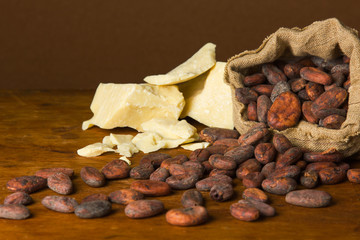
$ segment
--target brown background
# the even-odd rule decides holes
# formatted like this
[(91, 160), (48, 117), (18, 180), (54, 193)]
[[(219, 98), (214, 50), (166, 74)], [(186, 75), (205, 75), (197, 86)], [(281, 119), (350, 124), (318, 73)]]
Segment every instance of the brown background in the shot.
[(52, 0), (16, 1), (0, 0), (0, 89), (94, 89), (101, 82), (141, 82), (145, 76), (167, 72), (188, 58), (208, 41), (217, 44), (217, 60), (225, 61), (230, 57), (247, 49), (253, 49), (260, 45), (264, 38), (281, 27), (303, 27), (317, 20), (321, 20), (331, 17), (336, 17), (346, 25), (360, 30), (360, 2), (343, 0), (317, 1), (312, 0), (296, 1), (280, 0), (276, 1), (254, 0), (250, 1), (190, 0), (178, 1), (162, 0), (150, 1), (146, 0), (130, 1), (108, 0)]

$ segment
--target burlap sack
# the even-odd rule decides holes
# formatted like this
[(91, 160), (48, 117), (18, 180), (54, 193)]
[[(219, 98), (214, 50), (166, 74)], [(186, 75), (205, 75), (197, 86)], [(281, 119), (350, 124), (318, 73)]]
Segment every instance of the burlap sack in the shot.
[(335, 148), (348, 156), (355, 154), (360, 148), (360, 41), (357, 35), (357, 31), (341, 24), (337, 19), (332, 18), (322, 21), (316, 22), (302, 29), (298, 28), (286, 29), (288, 28), (281, 28), (265, 39), (259, 48), (255, 50), (243, 52), (229, 59), (225, 68), (225, 82), (231, 86), (232, 91), (234, 124), (236, 129), (242, 134), (257, 122), (247, 121), (246, 111), (246, 107), (235, 99), (235, 88), (243, 87), (242, 81), (246, 75), (259, 71), (261, 64), (292, 56), (303, 56), (312, 55), (321, 57), (325, 59), (332, 59), (340, 56), (344, 54), (351, 58), (350, 65), (350, 72), (351, 86), (349, 89), (349, 106), (346, 121), (342, 124), (341, 129), (337, 130), (324, 128), (302, 120), (296, 127), (287, 129), (280, 132), (289, 138), (293, 145), (305, 148), (314, 151), (323, 151), (331, 147)]

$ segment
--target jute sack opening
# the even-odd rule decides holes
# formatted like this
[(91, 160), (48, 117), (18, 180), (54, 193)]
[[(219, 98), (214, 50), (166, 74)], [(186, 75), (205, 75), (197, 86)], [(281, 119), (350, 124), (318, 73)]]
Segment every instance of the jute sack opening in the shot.
[(342, 152), (345, 156), (349, 156), (360, 150), (360, 39), (358, 38), (357, 31), (341, 24), (337, 19), (332, 18), (322, 21), (315, 22), (308, 26), (302, 29), (298, 28), (281, 28), (271, 35), (267, 37), (258, 49), (250, 51), (245, 51), (229, 59), (225, 68), (225, 82), (231, 86), (235, 128), (242, 134), (258, 122), (247, 121), (246, 106), (236, 100), (235, 95), (235, 88), (243, 87), (243, 80), (245, 76), (260, 71), (261, 64), (274, 61), (278, 59), (285, 59), (294, 56), (302, 57), (312, 55), (327, 59), (333, 59), (345, 54), (351, 58), (350, 63), (350, 72), (351, 86), (349, 89), (349, 105), (346, 120), (338, 130), (324, 128), (314, 124), (301, 120), (297, 126), (281, 131), (273, 131), (284, 134), (291, 141), (293, 145), (307, 149), (311, 151), (324, 151), (330, 148), (334, 148)]

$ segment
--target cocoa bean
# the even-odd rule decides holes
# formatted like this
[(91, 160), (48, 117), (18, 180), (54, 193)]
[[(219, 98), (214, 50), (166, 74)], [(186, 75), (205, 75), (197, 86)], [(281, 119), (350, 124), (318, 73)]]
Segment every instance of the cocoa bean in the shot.
[(268, 177), (271, 173), (275, 171), (276, 164), (275, 162), (271, 162), (266, 164), (262, 167), (261, 173), (266, 177), (264, 178), (268, 178)]
[(274, 87), (274, 85), (262, 84), (259, 85), (251, 87), (251, 89), (257, 93), (259, 94), (257, 95), (265, 95), (269, 97), (270, 97)]
[(323, 71), (322, 71), (319, 69), (312, 67), (305, 67), (300, 70), (300, 76), (304, 79), (309, 81), (312, 82), (324, 85), (331, 85), (333, 81), (332, 80), (331, 76)]
[(332, 79), (333, 79), (336, 86), (338, 87), (342, 87), (344, 82), (346, 81), (346, 75), (341, 72), (332, 72), (331, 75)]
[(89, 195), (82, 199), (81, 204), (85, 203), (86, 202), (101, 200), (103, 201), (107, 201), (109, 200), (107, 195), (100, 193), (97, 193)]
[(321, 119), (323, 119), (331, 115), (336, 114), (341, 116), (346, 117), (347, 111), (346, 109), (331, 108), (329, 109), (323, 109), (318, 111), (316, 116), (320, 118)]
[(108, 179), (120, 179), (127, 178), (129, 175), (130, 169), (131, 169), (129, 165), (124, 161), (117, 159), (114, 160), (108, 163), (103, 167), (101, 171), (105, 178)]
[(125, 205), (129, 204), (131, 202), (143, 199), (144, 198), (144, 194), (142, 194), (142, 193), (132, 189), (122, 189), (113, 192), (109, 194), (109, 200), (113, 203), (115, 203)]
[(303, 64), (297, 63), (289, 63), (285, 65), (283, 71), (284, 69), (284, 73), (289, 79), (298, 78), (299, 78), (300, 74), (300, 69), (305, 66), (301, 65)]
[(313, 171), (317, 172), (321, 170), (322, 169), (330, 167), (336, 167), (337, 165), (333, 162), (312, 162), (314, 163), (310, 163), (307, 165), (305, 170), (308, 171)]
[(350, 182), (356, 183), (360, 183), (360, 169), (349, 169), (347, 172), (347, 177)]
[(311, 107), (311, 110), (314, 114), (316, 117), (321, 118), (320, 114), (321, 110), (328, 109), (337, 108), (343, 104), (347, 98), (348, 94), (346, 90), (342, 88), (336, 87), (327, 91), (326, 91), (317, 98), (313, 103)]
[(196, 206), (200, 206), (204, 204), (204, 200), (201, 193), (198, 190), (194, 189), (189, 189), (191, 190), (186, 190), (183, 194), (181, 198), (181, 203), (184, 208), (192, 207)]
[(334, 115), (327, 116), (327, 117), (323, 119), (323, 125), (325, 128), (334, 129), (340, 129), (343, 122), (346, 120), (345, 117), (339, 115), (333, 114)]
[[(220, 139), (215, 141), (213, 144), (214, 145), (226, 145), (228, 148), (233, 147), (238, 147), (239, 145), (238, 141), (237, 139), (229, 138), (223, 138), (225, 139)], [(202, 149), (205, 150), (207, 149)], [(206, 160), (208, 160), (207, 158)]]
[(345, 75), (349, 75), (350, 71), (349, 64), (345, 63), (341, 63), (343, 64), (338, 64), (332, 67), (331, 70), (331, 74), (336, 73), (341, 73)]
[(271, 134), (264, 123), (258, 123), (252, 127), (244, 134), (239, 137), (238, 141), (241, 146), (248, 145), (255, 145), (265, 138), (266, 138)]
[(339, 167), (332, 167), (328, 168), (325, 168), (320, 170), (318, 174), (319, 174), (319, 178), (322, 184), (326, 184), (327, 185), (340, 183), (346, 179), (346, 171), (342, 169)]
[(213, 170), (213, 168), (211, 164), (210, 165), (209, 161), (205, 161), (201, 163), (205, 170), (205, 173), (208, 173)]
[[(201, 162), (206, 161), (208, 160), (211, 154), (210, 153), (207, 149), (195, 149), (189, 156), (189, 160), (192, 161), (197, 161)], [(220, 140), (214, 141), (214, 145), (217, 141), (222, 141)], [(233, 140), (237, 142), (237, 140), (235, 139), (231, 139)]]
[(155, 181), (160, 181), (165, 182), (166, 180), (170, 175), (169, 171), (167, 169), (161, 167), (157, 168), (150, 176), (149, 179)]
[(192, 226), (199, 225), (205, 223), (208, 219), (208, 213), (206, 209), (202, 206), (193, 206), (195, 207), (190, 207), (182, 209), (173, 209), (169, 210), (166, 214), (166, 220), (168, 223), (173, 225), (186, 227), (187, 226)]
[(276, 150), (281, 153), (285, 153), (286, 151), (292, 147), (292, 145), (288, 138), (282, 134), (274, 134), (272, 141), (273, 144)]
[(254, 91), (249, 88), (245, 87), (246, 88), (239, 88), (235, 89), (235, 97), (239, 102), (244, 104), (247, 105), (252, 101), (256, 101), (258, 96), (257, 92)]
[(262, 183), (262, 188), (266, 191), (270, 193), (280, 195), (284, 195), (287, 193), (296, 189), (297, 184), (295, 180), (291, 178), (285, 177), (281, 177), (283, 178), (271, 178), (265, 179)]
[(315, 124), (319, 122), (319, 118), (315, 116), (311, 110), (311, 107), (313, 102), (311, 101), (304, 101), (302, 105), (302, 112), (305, 119), (307, 121)]
[(249, 121), (258, 121), (257, 108), (257, 103), (254, 101), (252, 101), (248, 104), (247, 109), (247, 116)]
[(219, 154), (213, 154), (215, 155), (211, 155), (209, 159), (209, 162), (214, 168), (226, 170), (231, 170), (235, 169), (237, 165), (235, 161), (232, 157), (228, 156), (224, 156)]
[(186, 174), (186, 171), (183, 165), (177, 164), (171, 164), (169, 167), (169, 171), (170, 175), (176, 176), (180, 176)]
[(324, 191), (315, 190), (309, 189), (303, 189), (305, 190), (300, 190), (294, 191), (287, 193), (285, 197), (285, 201), (290, 204), (292, 204), (298, 206), (314, 208), (323, 207), (329, 206), (332, 198), (330, 194)]
[(198, 177), (198, 178), (202, 178), (205, 172), (205, 168), (203, 166), (200, 162), (188, 161), (186, 163), (185, 161), (182, 165), (184, 168), (186, 173), (190, 175), (194, 175)]
[(166, 183), (172, 188), (170, 189), (183, 190), (193, 188), (199, 179), (200, 179), (199, 176), (195, 175), (185, 174), (186, 175), (176, 176), (171, 176), (166, 179)]
[(32, 203), (33, 201), (33, 200), (30, 195), (24, 192), (15, 192), (15, 193), (8, 195), (4, 200), (4, 204), (8, 204), (27, 205)]
[(41, 203), (47, 208), (54, 211), (65, 213), (71, 213), (75, 211), (75, 209), (78, 205), (77, 201), (73, 198), (64, 196), (58, 196), (52, 195), (54, 196), (47, 196), (42, 199)]
[(254, 221), (258, 219), (260, 215), (260, 214), (259, 210), (252, 206), (248, 204), (239, 203), (235, 203), (230, 206), (230, 211), (231, 215), (237, 219), (244, 221)]
[(285, 75), (276, 65), (269, 63), (265, 64), (263, 64), (261, 69), (262, 71), (262, 72), (270, 83), (275, 85), (276, 84), (281, 81), (287, 81), (287, 79)]
[(36, 191), (46, 188), (47, 184), (47, 180), (44, 178), (36, 176), (21, 176), (23, 177), (19, 177), (9, 180), (6, 185), (8, 190), (15, 192), (20, 191), (22, 191), (30, 194)]
[(231, 184), (215, 184), (210, 190), (210, 197), (214, 200), (218, 202), (221, 202), (229, 200), (232, 196), (233, 196), (234, 192), (233, 188)]
[(272, 105), (268, 112), (267, 119), (268, 126), (277, 130), (284, 130), (288, 128), (293, 127), (297, 124), (300, 118), (301, 112), (301, 107), (299, 98), (292, 92), (288, 91), (280, 94), (276, 99)]
[(339, 153), (341, 152), (334, 151), (336, 152), (325, 153), (327, 152), (308, 152), (303, 154), (303, 159), (308, 162), (339, 162), (343, 160), (344, 158), (343, 154)]
[(275, 158), (276, 154), (276, 150), (273, 144), (271, 143), (261, 143), (257, 145), (254, 151), (255, 158), (261, 163), (264, 164), (266, 164), (273, 161)]
[(58, 172), (48, 177), (47, 182), (48, 187), (55, 192), (64, 195), (71, 194), (73, 190), (73, 185), (71, 180), (69, 176), (61, 172)]
[[(287, 82), (283, 81), (279, 81), (274, 87), (270, 97), (271, 102), (274, 102), (278, 96), (282, 93), (289, 91), (291, 90), (290, 86)], [(259, 103), (258, 106), (259, 108)], [(259, 102), (259, 99), (258, 100)]]
[(298, 166), (294, 165), (288, 165), (290, 166), (285, 166), (281, 168), (277, 168), (276, 170), (269, 175), (268, 176), (267, 178), (273, 178), (288, 177), (296, 179), (300, 174), (300, 169)]
[(308, 101), (311, 100), (306, 91), (306, 89), (304, 89), (300, 90), (297, 94), (297, 95), (299, 98), (300, 99), (304, 101)]
[(100, 200), (96, 200), (94, 201), (86, 202), (79, 205), (75, 208), (75, 215), (80, 218), (88, 219), (95, 218), (99, 218), (103, 217), (107, 215), (111, 212), (111, 203), (108, 201)]
[[(199, 136), (201, 140), (208, 142), (213, 143), (217, 140), (227, 138), (232, 138), (236, 139), (239, 137), (239, 133), (235, 130), (228, 129), (222, 128), (218, 128), (212, 127), (214, 128), (206, 128), (200, 131), (200, 132)], [(255, 100), (256, 102), (256, 97)]]
[(150, 153), (146, 155), (140, 160), (139, 166), (145, 163), (149, 163), (151, 164), (156, 168), (160, 167), (161, 163), (166, 159), (170, 158), (172, 157), (168, 154), (162, 153)]
[(258, 172), (250, 172), (242, 178), (242, 183), (245, 188), (256, 188), (261, 186), (261, 184), (265, 177), (262, 173)]
[(300, 178), (300, 184), (307, 188), (313, 188), (317, 186), (319, 177), (317, 172), (313, 170), (307, 170), (309, 171), (304, 171), (304, 172)]
[(178, 155), (174, 157), (169, 159), (165, 159), (161, 164), (160, 167), (164, 168), (168, 170), (171, 164), (182, 164), (187, 161), (189, 160), (187, 156), (182, 154), (181, 154), (179, 155)]
[(261, 166), (260, 162), (259, 162), (254, 158), (252, 158), (240, 164), (237, 170), (236, 169), (236, 174), (237, 178), (242, 179), (248, 174), (252, 172), (258, 172), (261, 170)]
[(101, 187), (105, 185), (105, 179), (104, 175), (100, 171), (93, 167), (83, 167), (80, 172), (80, 175), (83, 181), (88, 185), (92, 187)]
[(235, 164), (240, 164), (245, 161), (249, 159), (254, 156), (254, 146), (250, 145), (243, 145), (245, 146), (240, 146), (228, 151), (223, 156), (230, 157), (237, 163)]
[(63, 173), (71, 177), (74, 175), (74, 170), (70, 168), (45, 168), (47, 169), (42, 169), (37, 171), (35, 174), (35, 176), (42, 177), (46, 179), (52, 175), (59, 172)]
[(249, 199), (250, 200), (239, 200), (238, 203), (244, 204), (249, 206), (254, 207), (259, 211), (260, 215), (267, 216), (267, 217), (271, 217), (275, 215), (276, 213), (275, 209), (273, 207), (266, 203)]
[(258, 97), (257, 102), (257, 113), (258, 121), (266, 123), (267, 121), (267, 113), (270, 108), (272, 104), (271, 100), (266, 95), (262, 95)]
[(324, 92), (324, 88), (323, 85), (312, 82), (309, 82), (306, 86), (305, 90), (306, 90), (308, 97), (309, 95), (310, 100), (314, 101), (317, 97), (318, 97)]
[(210, 155), (217, 154), (219, 154), (224, 155), (226, 151), (230, 148), (226, 145), (213, 145), (206, 148), (206, 150), (210, 152)]
[(154, 172), (154, 168), (152, 164), (147, 163), (135, 167), (130, 170), (130, 177), (134, 179), (149, 179), (150, 175)]
[(138, 180), (131, 183), (130, 188), (131, 189), (135, 190), (144, 194), (144, 195), (151, 196), (165, 196), (170, 194), (171, 193), (171, 189), (169, 185), (165, 182), (156, 181), (148, 180)]
[(265, 76), (261, 73), (255, 73), (255, 74), (247, 76), (244, 79), (243, 84), (248, 87), (251, 86), (253, 86), (261, 84), (265, 82), (266, 80)]
[(265, 192), (264, 192), (258, 188), (248, 188), (244, 190), (242, 196), (245, 200), (251, 200), (263, 202), (267, 202), (268, 201), (268, 197)]
[(235, 177), (235, 170), (224, 170), (218, 169), (214, 169), (209, 173), (209, 177), (219, 175), (226, 175), (232, 178)]
[[(298, 92), (303, 89), (305, 88), (307, 82), (306, 80), (302, 78), (297, 78), (299, 79), (295, 79), (291, 82), (290, 86), (292, 91), (294, 92)], [(289, 82), (290, 84), (290, 81)]]
[(28, 208), (22, 205), (18, 204), (2, 204), (4, 205), (0, 205), (0, 218), (17, 220), (21, 220), (29, 218), (31, 214)]
[(339, 58), (327, 60), (324, 59), (316, 56), (312, 56), (311, 59), (315, 65), (321, 68), (324, 68), (328, 70), (331, 70), (335, 65), (343, 63), (343, 62), (342, 58)]
[(302, 157), (303, 153), (301, 149), (297, 147), (292, 147), (285, 152), (280, 159), (276, 161), (276, 168), (282, 168), (286, 166), (288, 166), (295, 163)]
[(162, 202), (158, 200), (139, 200), (129, 203), (125, 208), (125, 215), (129, 217), (130, 218), (134, 218), (134, 219), (151, 217), (159, 214), (163, 212), (164, 210), (164, 206)]
[(298, 167), (299, 167), (300, 170), (304, 170), (306, 168), (307, 164), (307, 162), (303, 160), (299, 160), (301, 161), (297, 161), (295, 165)]
[(334, 83), (333, 84), (325, 86), (324, 85), (324, 90), (327, 91), (335, 87), (337, 87), (337, 85), (338, 84)]
[(232, 184), (232, 178), (228, 176), (224, 175), (215, 175), (217, 176), (212, 176), (201, 180), (196, 183), (196, 189), (200, 191), (210, 191), (210, 190), (214, 185), (219, 184), (219, 185), (224, 184)]

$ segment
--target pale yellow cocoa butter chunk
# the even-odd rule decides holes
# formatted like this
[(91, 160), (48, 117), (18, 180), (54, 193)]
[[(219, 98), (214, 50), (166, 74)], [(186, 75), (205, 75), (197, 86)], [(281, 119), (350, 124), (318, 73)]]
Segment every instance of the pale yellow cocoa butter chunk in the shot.
[(85, 157), (93, 157), (98, 156), (106, 152), (112, 152), (116, 151), (107, 145), (102, 143), (95, 143), (85, 146), (85, 147), (78, 150), (77, 151), (78, 155)]
[(144, 81), (156, 85), (168, 85), (175, 84), (187, 81), (198, 76), (213, 67), (216, 62), (215, 55), (215, 49), (216, 45), (212, 43), (207, 43), (201, 48), (191, 57), (186, 61), (172, 70), (166, 74), (154, 75), (145, 77)]
[(158, 86), (147, 84), (115, 84), (111, 83), (107, 84), (101, 83), (98, 87), (92, 102), (90, 108), (94, 115), (91, 119), (84, 122), (82, 128), (85, 130), (94, 125), (98, 126), (105, 129), (111, 129), (117, 127), (130, 127), (142, 132), (141, 124), (154, 118), (161, 118), (178, 119), (185, 104), (182, 93), (179, 91), (177, 86)]
[(217, 62), (215, 66), (209, 71), (187, 82), (178, 85), (180, 90), (183, 93), (186, 103), (181, 115), (181, 118), (188, 116), (209, 127), (216, 127), (232, 129), (234, 128), (233, 119), (233, 113), (230, 86), (224, 83), (223, 79), (226, 62)]
[(181, 145), (181, 147), (187, 150), (193, 151), (197, 149), (203, 149), (209, 146), (211, 144), (208, 142), (198, 142), (196, 143), (192, 143)]

